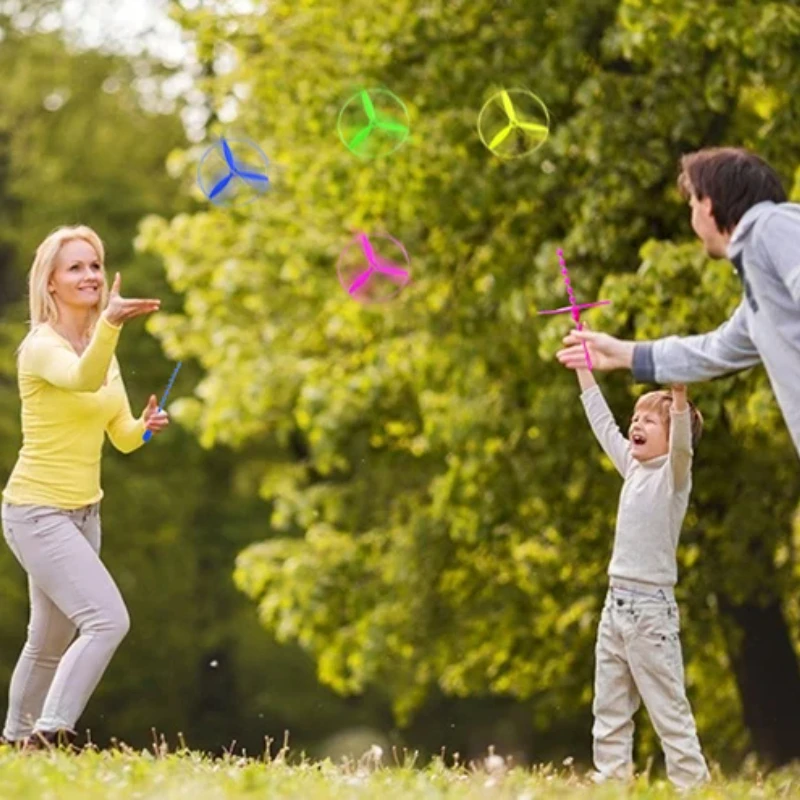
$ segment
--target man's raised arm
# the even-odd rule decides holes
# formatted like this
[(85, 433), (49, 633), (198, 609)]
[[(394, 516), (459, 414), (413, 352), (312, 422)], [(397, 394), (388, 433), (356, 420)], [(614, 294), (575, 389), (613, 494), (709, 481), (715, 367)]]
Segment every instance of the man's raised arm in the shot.
[(585, 363), (582, 342), (586, 341), (595, 368), (603, 370), (630, 368), (636, 380), (643, 382), (684, 383), (703, 381), (758, 365), (761, 359), (748, 331), (744, 299), (729, 320), (710, 333), (683, 337), (671, 336), (650, 342), (629, 342), (598, 332), (573, 330), (564, 340), (566, 347), (558, 352), (557, 357), (562, 364), (576, 370)]

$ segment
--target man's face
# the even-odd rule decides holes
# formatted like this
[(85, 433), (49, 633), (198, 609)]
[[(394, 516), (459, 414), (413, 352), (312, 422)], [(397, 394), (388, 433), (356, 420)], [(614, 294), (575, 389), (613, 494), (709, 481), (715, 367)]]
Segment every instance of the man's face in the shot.
[(712, 258), (717, 259), (726, 257), (728, 244), (730, 240), (730, 234), (720, 233), (712, 214), (712, 203), (710, 197), (705, 197), (700, 201), (692, 191), (690, 198), (690, 204), (692, 212), (691, 220), (692, 228), (703, 243), (707, 254)]

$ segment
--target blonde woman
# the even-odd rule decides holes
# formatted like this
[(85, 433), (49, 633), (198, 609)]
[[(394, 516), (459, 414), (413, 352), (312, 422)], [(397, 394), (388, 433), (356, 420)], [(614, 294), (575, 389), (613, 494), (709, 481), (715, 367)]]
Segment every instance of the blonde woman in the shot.
[(18, 381), (21, 395), (23, 444), (16, 464), (3, 493), (2, 528), (9, 547), (29, 576), (30, 616), (27, 639), (11, 679), (9, 705), (3, 736), (7, 742), (22, 742), (34, 747), (71, 741), (79, 717), (129, 626), (129, 617), (120, 592), (100, 558), (100, 461), (105, 432), (118, 450), (128, 454), (142, 445), (145, 429), (156, 434), (168, 425), (168, 415), (159, 409), (152, 395), (140, 419), (133, 418), (115, 353), (123, 322), (158, 310), (161, 301), (153, 299), (125, 299), (120, 294), (121, 279), (118, 272), (109, 292), (106, 281), (103, 244), (91, 227), (61, 227), (46, 238), (38, 248), (29, 276), (31, 328), (18, 352)]

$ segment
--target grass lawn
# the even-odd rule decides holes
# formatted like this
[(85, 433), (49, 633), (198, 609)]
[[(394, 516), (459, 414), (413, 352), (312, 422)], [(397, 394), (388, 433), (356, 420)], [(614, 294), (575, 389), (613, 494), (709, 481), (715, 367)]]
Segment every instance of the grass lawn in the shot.
[[(546, 800), (550, 798), (663, 798), (680, 796), (663, 780), (649, 781), (643, 777), (630, 786), (608, 785), (596, 786), (568, 767), (510, 768), (494, 755), (481, 764), (468, 767), (447, 766), (440, 760), (423, 769), (410, 766), (388, 766), (372, 752), (351, 763), (312, 762), (298, 757), (259, 759), (230, 756), (218, 760), (187, 750), (176, 753), (133, 751), (126, 748), (102, 752), (87, 750), (75, 755), (54, 751), (20, 753), (7, 746), (0, 746), (0, 799), (5, 800), (139, 800), (243, 800), (250, 797), (271, 800), (319, 800), (354, 798), (389, 800), (416, 798), (424, 800), (484, 800)], [(800, 766), (761, 777), (717, 779), (691, 796), (702, 798), (800, 798)]]

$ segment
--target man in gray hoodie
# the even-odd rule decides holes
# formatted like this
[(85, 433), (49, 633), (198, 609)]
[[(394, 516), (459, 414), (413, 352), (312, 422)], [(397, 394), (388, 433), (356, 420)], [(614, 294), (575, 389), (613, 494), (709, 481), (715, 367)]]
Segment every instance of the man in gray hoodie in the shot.
[(797, 450), (800, 455), (800, 205), (788, 203), (778, 175), (763, 159), (743, 149), (714, 147), (682, 157), (679, 186), (692, 207), (692, 226), (712, 259), (730, 258), (743, 283), (743, 299), (730, 318), (713, 332), (683, 337), (671, 336), (651, 342), (626, 342), (603, 333), (573, 330), (564, 340), (565, 348), (558, 352), (559, 362), (574, 369), (586, 365), (582, 343), (586, 341), (595, 368), (602, 370), (629, 368), (637, 381), (664, 383), (694, 382), (711, 379), (763, 363)]

